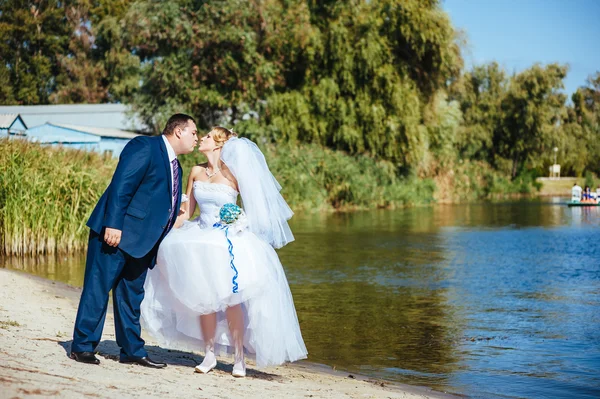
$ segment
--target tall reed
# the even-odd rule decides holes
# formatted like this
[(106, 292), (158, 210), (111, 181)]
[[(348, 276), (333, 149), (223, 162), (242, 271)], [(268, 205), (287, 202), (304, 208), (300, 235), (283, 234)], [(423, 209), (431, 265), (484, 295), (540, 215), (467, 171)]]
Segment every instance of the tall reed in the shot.
[(116, 163), (113, 159), (106, 159), (97, 154), (69, 149), (44, 147), (27, 141), (2, 139), (0, 143), (0, 255), (55, 254), (83, 249), (87, 241), (88, 230), (85, 224), (97, 200), (108, 184)]

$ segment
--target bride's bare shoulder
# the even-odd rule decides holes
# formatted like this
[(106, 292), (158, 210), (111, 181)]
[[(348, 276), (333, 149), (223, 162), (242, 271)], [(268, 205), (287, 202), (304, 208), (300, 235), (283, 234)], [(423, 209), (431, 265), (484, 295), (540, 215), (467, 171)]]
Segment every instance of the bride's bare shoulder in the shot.
[(193, 166), (190, 172), (190, 175), (194, 176), (204, 171), (207, 166), (207, 163), (203, 163), (201, 164), (200, 164)]

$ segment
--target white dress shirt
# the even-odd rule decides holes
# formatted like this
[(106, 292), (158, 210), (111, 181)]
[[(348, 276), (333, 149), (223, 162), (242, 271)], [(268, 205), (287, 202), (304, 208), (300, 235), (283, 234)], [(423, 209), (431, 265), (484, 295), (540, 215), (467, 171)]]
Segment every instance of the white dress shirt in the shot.
[[(171, 193), (173, 193), (174, 189), (174, 178), (172, 165), (172, 161), (177, 158), (177, 157), (171, 145), (165, 135), (161, 135), (165, 143), (167, 151), (169, 162), (169, 168), (171, 175), (171, 180), (172, 184)], [(176, 202), (176, 198), (172, 198), (172, 206), (175, 206)]]

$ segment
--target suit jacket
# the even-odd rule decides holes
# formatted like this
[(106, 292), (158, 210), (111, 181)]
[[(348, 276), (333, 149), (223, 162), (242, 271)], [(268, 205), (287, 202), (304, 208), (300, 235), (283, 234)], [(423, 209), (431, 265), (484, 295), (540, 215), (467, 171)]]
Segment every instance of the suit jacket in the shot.
[[(140, 258), (148, 254), (165, 235), (172, 226), (169, 221), (172, 205), (172, 192), (171, 165), (169, 161), (166, 146), (161, 136), (138, 136), (130, 141), (122, 151), (117, 167), (110, 184), (98, 202), (87, 223), (89, 228), (99, 234), (107, 227), (122, 230), (122, 237), (118, 247), (134, 258)], [(179, 193), (181, 193), (182, 171), (178, 163), (179, 183)], [(181, 194), (176, 200), (176, 210), (180, 208)]]

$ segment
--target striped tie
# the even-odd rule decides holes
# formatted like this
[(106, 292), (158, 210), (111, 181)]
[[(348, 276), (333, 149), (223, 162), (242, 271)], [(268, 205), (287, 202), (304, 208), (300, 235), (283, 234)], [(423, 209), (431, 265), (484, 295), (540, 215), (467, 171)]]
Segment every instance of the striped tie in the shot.
[(170, 217), (170, 222), (174, 222), (175, 208), (177, 203), (177, 199), (179, 194), (179, 179), (180, 181), (178, 162), (176, 158), (170, 163), (172, 164), (173, 178), (172, 197), (173, 195), (172, 201), (172, 205)]

